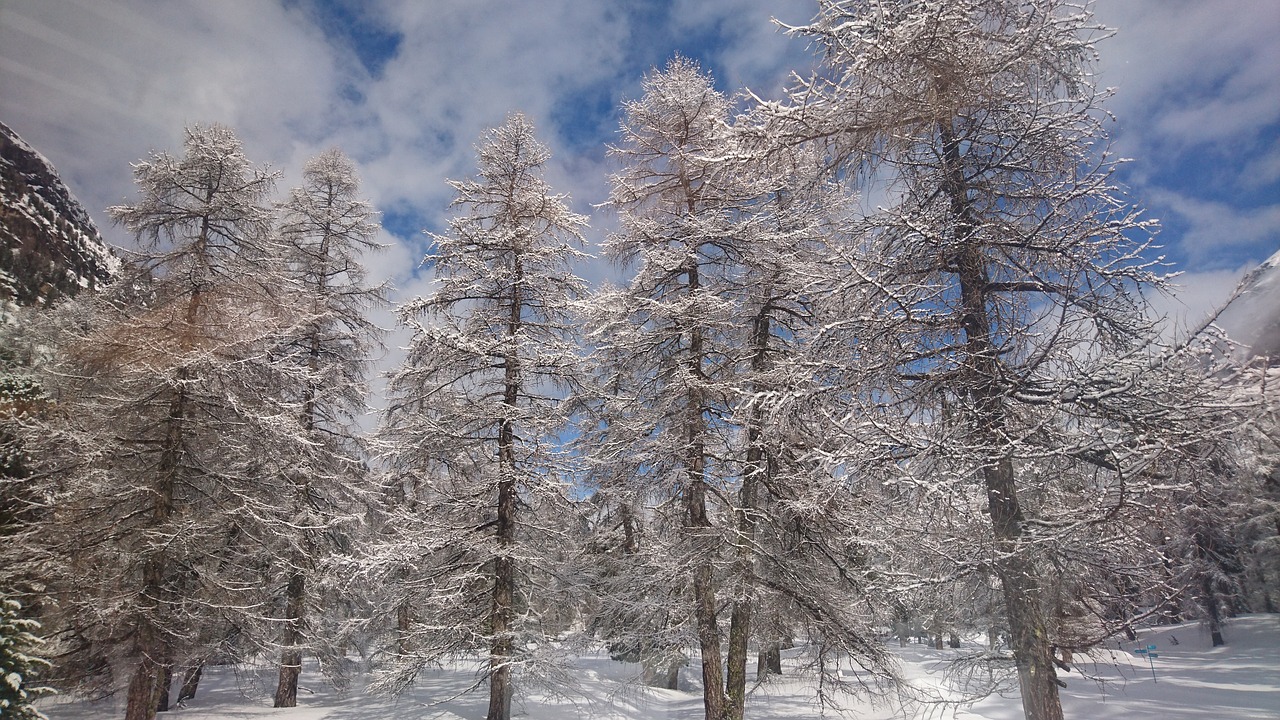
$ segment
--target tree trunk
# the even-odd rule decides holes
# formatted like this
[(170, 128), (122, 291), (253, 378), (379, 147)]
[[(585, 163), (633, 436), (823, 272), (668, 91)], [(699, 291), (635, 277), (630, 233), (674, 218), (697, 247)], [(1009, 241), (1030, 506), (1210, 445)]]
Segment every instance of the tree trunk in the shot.
[(943, 190), (948, 196), (956, 224), (955, 236), (961, 243), (954, 261), (959, 285), (969, 385), (967, 389), (975, 400), (977, 416), (973, 430), (977, 444), (990, 450), (981, 470), (987, 492), (989, 513), (995, 539), (993, 566), (1001, 582), (1026, 720), (1063, 720), (1063, 716), (1047, 627), (1040, 605), (1039, 573), (1023, 542), (1024, 519), (1017, 495), (1017, 484), (1012, 460), (1002, 448), (1006, 415), (997, 349), (992, 339), (992, 322), (987, 309), (989, 279), (976, 231), (979, 224), (974, 217), (965, 181), (959, 142), (947, 122), (937, 124), (943, 149)]
[[(693, 588), (695, 611), (701, 655), (705, 718), (709, 720), (723, 720), (726, 702), (721, 664), (720, 636), (718, 627), (712, 563), (708, 561), (696, 563), (693, 574)], [(690, 526), (696, 530), (710, 527), (705, 504), (705, 486), (701, 478), (702, 459), (700, 452), (695, 467), (698, 479), (687, 490), (690, 519)], [(702, 553), (704, 557), (710, 558), (711, 548), (706, 548)]]
[(1010, 568), (1005, 593), (1006, 606), (1011, 630), (1011, 638), (1019, 680), (1025, 717), (1029, 720), (1059, 720), (1063, 718), (1056, 670), (1047, 640), (1045, 627), (1036, 602), (1038, 587), (1030, 577), (1020, 581), (1013, 576), (1023, 570)]
[[(706, 502), (705, 457), (704, 441), (706, 422), (703, 415), (705, 407), (701, 386), (690, 387), (687, 399), (685, 433), (687, 446), (684, 462), (686, 482), (685, 495), (687, 526), (693, 537), (695, 555), (703, 559), (694, 563), (692, 578), (694, 609), (701, 656), (705, 718), (709, 720), (724, 720), (725, 704), (724, 687), (712, 558), (715, 550)], [(705, 351), (702, 330), (696, 326), (690, 329), (687, 368), (691, 377), (699, 381), (704, 379), (702, 364)], [(685, 267), (689, 296), (695, 296), (701, 287), (697, 263), (692, 261)], [(693, 200), (690, 196), (690, 211), (693, 212)]]
[(184, 678), (183, 684), (178, 694), (177, 703), (181, 707), (187, 699), (191, 699), (195, 697), (202, 674), (204, 663), (202, 659), (187, 669)]
[(1217, 647), (1225, 645), (1225, 641), (1221, 631), (1222, 623), (1217, 595), (1214, 590), (1211, 578), (1206, 575), (1201, 582), (1202, 597), (1207, 616), (1207, 622), (1211, 635), (1212, 646)]
[(172, 680), (172, 666), (170, 658), (162, 663), (158, 680), (157, 697), (157, 705), (156, 707), (157, 713), (169, 711), (170, 695), (170, 687)]
[[(1163, 599), (1163, 607), (1158, 618), (1159, 624), (1177, 624), (1182, 622), (1182, 615), (1179, 591), (1174, 591)], [(1170, 553), (1166, 546), (1161, 551), (1161, 558), (1165, 585), (1172, 588), (1177, 585), (1174, 580), (1176, 560)], [(1159, 531), (1161, 537), (1167, 537), (1165, 529), (1160, 526)]]
[(127, 692), (127, 702), (125, 720), (154, 720), (157, 709), (159, 681), (162, 671), (161, 665), (149, 655), (144, 653), (131, 679)]
[(768, 674), (782, 675), (781, 656), (781, 647), (779, 642), (773, 642), (760, 650), (757, 663), (757, 679), (761, 680)]
[(515, 581), (515, 561), (512, 555), (515, 541), (517, 501), (514, 415), (518, 407), (521, 384), (521, 361), (517, 339), (522, 323), (523, 312), (522, 287), (524, 278), (522, 261), (517, 253), (513, 263), (514, 276), (511, 290), (507, 334), (509, 348), (504, 356), (504, 403), (511, 413), (499, 421), (498, 440), (499, 481), (496, 526), (497, 554), (494, 560), (494, 579), (491, 621), (490, 674), (490, 698), (487, 720), (509, 720), (511, 701), (514, 689), (511, 664), (514, 655)]
[[(286, 587), (285, 625), (281, 637), (282, 652), (274, 701), (275, 708), (296, 707), (299, 677), (301, 673), (302, 653), (299, 647), (303, 637), (303, 626), (306, 607), (306, 576), (302, 569), (314, 555), (306, 530), (299, 530), (300, 542), (307, 551), (295, 551), (293, 569)], [(304, 393), (301, 420), (306, 435), (310, 440), (316, 433), (317, 412), (315, 379), (320, 371), (321, 341), (321, 328), (314, 325), (310, 331), (307, 367), (309, 374)], [(328, 262), (332, 227), (325, 223), (318, 255), (321, 259), (316, 277), (315, 298), (312, 311), (316, 316), (322, 315), (322, 298), (327, 297)], [(307, 506), (310, 487), (309, 477), (296, 471), (293, 475), (295, 514)]]
[[(126, 720), (152, 720), (157, 712), (160, 695), (160, 685), (169, 654), (166, 643), (157, 626), (160, 616), (168, 610), (169, 590), (165, 583), (168, 561), (164, 546), (149, 551), (142, 563), (142, 588), (136, 641), (134, 649), (138, 662), (127, 692)], [(165, 423), (165, 430), (152, 507), (152, 528), (161, 527), (173, 513), (175, 487), (183, 448), (186, 393), (180, 386), (171, 400)], [(178, 371), (179, 383), (187, 378), (186, 369)], [(189, 314), (195, 311), (189, 306)]]
[(412, 623), (409, 603), (407, 599), (397, 605), (396, 610), (396, 620), (397, 638), (396, 645), (398, 654), (402, 657), (409, 655), (409, 633)]
[[(728, 720), (743, 720), (746, 694), (746, 668), (754, 599), (754, 550), (756, 531), (755, 515), (757, 487), (767, 470), (763, 437), (764, 413), (760, 403), (754, 403), (748, 421), (746, 459), (738, 506), (735, 510), (737, 528), (736, 549), (736, 571), (738, 587), (733, 604), (728, 645), (726, 689), (727, 705), (724, 717)], [(770, 330), (770, 321), (762, 302), (762, 310), (753, 321), (751, 341), (753, 347), (752, 370), (759, 372), (765, 370)]]
[(1039, 602), (1041, 594), (1033, 562), (1020, 547), (1022, 520), (1014, 490), (1012, 462), (1006, 457), (984, 470), (987, 481), (989, 505), (996, 536), (995, 569), (1001, 581), (1010, 633), (1010, 641), (1017, 668), (1025, 720), (1063, 720), (1058, 681), (1046, 625)]
[(305, 606), (305, 577), (302, 572), (296, 571), (291, 575), (286, 591), (285, 625), (281, 641), (283, 648), (279, 670), (277, 687), (274, 698), (274, 707), (279, 708), (295, 707), (297, 702), (298, 683), (301, 671), (302, 654), (298, 646), (302, 636), (301, 627)]
[(509, 720), (511, 698), (513, 690), (511, 661), (514, 649), (513, 637), (514, 603), (514, 559), (509, 555), (514, 537), (514, 521), (516, 493), (514, 480), (502, 480), (499, 487), (498, 524), (499, 554), (494, 561), (494, 584), (491, 620), (492, 636), (490, 651), (490, 698), (487, 720)]
[(752, 608), (750, 598), (739, 598), (735, 599), (731, 616), (727, 658), (725, 720), (742, 720), (745, 706), (746, 689), (746, 665)]

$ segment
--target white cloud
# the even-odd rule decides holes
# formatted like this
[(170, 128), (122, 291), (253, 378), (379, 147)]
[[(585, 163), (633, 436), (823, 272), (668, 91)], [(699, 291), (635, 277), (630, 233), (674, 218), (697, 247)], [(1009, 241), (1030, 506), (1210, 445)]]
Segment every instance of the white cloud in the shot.
[[(103, 209), (132, 195), (130, 164), (154, 149), (177, 149), (185, 124), (220, 122), (237, 128), (252, 158), (279, 163), (292, 160), (292, 137), (320, 136), (341, 74), (336, 59), (319, 34), (298, 16), (272, 4), (249, 2), (192, 3), (40, 2), (13, 0), (0, 5), (0, 117), (52, 160), (101, 225), (108, 226)], [(114, 242), (125, 239), (103, 227)]]
[(1253, 137), (1263, 125), (1280, 121), (1280, 54), (1280, 12), (1273, 0), (1102, 0), (1095, 5), (1097, 20), (1118, 30), (1115, 37), (1101, 44), (1100, 82), (1119, 91), (1110, 104), (1125, 133), (1139, 132), (1139, 146), (1150, 150), (1164, 145), (1174, 151), (1205, 143), (1236, 142)]
[[(1116, 151), (1135, 160), (1123, 174), (1138, 201), (1152, 207), (1171, 221), (1162, 238), (1175, 258), (1193, 268), (1216, 267), (1256, 261), (1275, 251), (1280, 223), (1280, 205), (1270, 204), (1268, 190), (1280, 177), (1280, 153), (1275, 144), (1280, 125), (1280, 49), (1280, 7), (1272, 0), (1100, 0), (1094, 5), (1098, 21), (1117, 29), (1115, 36), (1101, 43), (1100, 83), (1118, 90), (1107, 106), (1116, 116)], [(1237, 275), (1215, 271), (1185, 275), (1193, 307), (1207, 294), (1229, 295)]]
[[(1128, 169), (1129, 180), (1137, 185), (1139, 198), (1148, 197), (1148, 185), (1169, 185), (1160, 176), (1213, 173), (1200, 179), (1207, 191), (1217, 186), (1256, 190), (1280, 178), (1280, 161), (1276, 158), (1275, 134), (1280, 127), (1280, 46), (1280, 7), (1272, 0), (1100, 0), (1095, 7), (1098, 21), (1118, 29), (1114, 37), (1101, 43), (1100, 83), (1117, 89), (1107, 107), (1117, 116), (1116, 147), (1121, 154), (1137, 160)], [(1257, 254), (1268, 254), (1270, 249), (1262, 247)]]
[[(105, 227), (104, 208), (134, 195), (129, 164), (153, 149), (178, 150), (184, 124), (219, 121), (236, 128), (251, 158), (288, 170), (284, 185), (294, 182), (304, 159), (329, 146), (342, 147), (359, 164), (365, 193), (379, 208), (408, 212), (439, 229), (450, 195), (444, 179), (474, 173), (473, 143), (485, 127), (500, 123), (507, 112), (520, 109), (532, 118), (554, 155), (547, 175), (557, 190), (571, 193), (575, 210), (593, 215), (592, 241), (601, 239), (615, 219), (590, 207), (605, 200), (612, 163), (603, 153), (617, 123), (611, 114), (579, 114), (578, 102), (614, 110), (622, 98), (637, 96), (643, 70), (700, 37), (716, 37), (716, 46), (699, 48), (726, 88), (748, 85), (761, 94), (777, 93), (789, 70), (811, 64), (808, 48), (778, 32), (768, 18), (804, 24), (817, 8), (810, 0), (737, 0), (643, 4), (548, 0), (523, 4), (489, 0), (381, 0), (360, 5), (371, 23), (402, 35), (395, 53), (375, 75), (366, 70), (347, 40), (326, 35), (302, 4), (279, 0), (3, 0), (0, 4), (0, 118), (51, 159), (77, 194)], [(1121, 88), (1111, 107), (1120, 118), (1120, 151), (1137, 157), (1140, 183), (1191, 148), (1211, 146), (1231, 162), (1237, 186), (1264, 187), (1280, 174), (1275, 146), (1256, 147), (1263, 126), (1280, 122), (1279, 15), (1272, 0), (1099, 0), (1099, 19), (1122, 30), (1102, 46), (1101, 82)], [(1193, 252), (1210, 253), (1219, 241), (1254, 252), (1277, 219), (1273, 206), (1242, 213), (1224, 203), (1167, 191), (1152, 196), (1141, 183), (1137, 192), (1185, 216), (1191, 229), (1186, 241)], [(428, 281), (414, 273), (425, 246), (421, 239), (383, 237), (396, 245), (373, 262), (373, 273), (393, 278), (405, 297), (423, 292)], [(600, 262), (582, 267), (592, 280), (614, 276), (615, 270)], [(113, 242), (128, 242), (119, 230), (103, 227)], [(1205, 284), (1228, 279), (1208, 274)]]
[(1205, 200), (1179, 193), (1157, 188), (1149, 188), (1145, 194), (1152, 203), (1182, 218), (1189, 226), (1180, 239), (1182, 247), (1194, 264), (1212, 263), (1233, 248), (1251, 249), (1260, 244), (1271, 245), (1280, 231), (1280, 203), (1253, 208), (1239, 208), (1220, 202)]
[(713, 52), (713, 59), (725, 75), (719, 79), (724, 87), (735, 89), (747, 87), (762, 97), (778, 96), (785, 87), (792, 71), (806, 71), (813, 63), (813, 56), (804, 42), (787, 37), (774, 19), (792, 26), (809, 22), (817, 11), (816, 3), (809, 0), (722, 0), (718, 2), (706, 2), (702, 0), (677, 0), (672, 9), (673, 29), (677, 36), (687, 32), (714, 32), (722, 44)]
[(1177, 276), (1172, 282), (1171, 292), (1166, 294), (1152, 294), (1150, 298), (1155, 316), (1165, 318), (1165, 326), (1174, 337), (1185, 338), (1190, 332), (1199, 328), (1212, 315), (1222, 308), (1250, 266), (1229, 269), (1200, 272), (1185, 272)]
[(1240, 187), (1247, 189), (1253, 189), (1276, 183), (1280, 178), (1280, 144), (1273, 144), (1258, 154), (1251, 157), (1246, 163), (1240, 173)]

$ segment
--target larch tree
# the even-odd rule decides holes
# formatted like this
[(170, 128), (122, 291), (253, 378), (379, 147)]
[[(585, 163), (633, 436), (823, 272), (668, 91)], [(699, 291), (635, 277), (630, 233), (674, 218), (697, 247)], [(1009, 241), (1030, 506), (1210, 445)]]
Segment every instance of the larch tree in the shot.
[[(820, 701), (838, 703), (839, 692), (891, 689), (894, 673), (872, 630), (879, 625), (882, 600), (870, 592), (877, 569), (863, 527), (876, 520), (865, 513), (864, 480), (830, 459), (850, 429), (835, 430), (845, 420), (828, 415), (831, 390), (847, 386), (833, 381), (840, 374), (848, 384), (858, 366), (833, 365), (828, 342), (843, 342), (859, 320), (851, 316), (864, 294), (847, 287), (846, 276), (854, 271), (853, 196), (822, 174), (822, 155), (809, 146), (781, 149), (755, 143), (758, 117), (748, 112), (734, 124), (740, 138), (736, 173), (746, 198), (733, 210), (736, 270), (729, 283), (740, 344), (730, 357), (734, 390), (727, 421), (738, 430), (734, 443), (733, 572), (727, 582), (733, 593), (726, 659), (726, 718), (740, 720), (745, 710), (747, 644), (755, 638), (767, 657), (762, 666), (778, 672), (780, 644), (792, 637), (791, 627), (804, 627), (817, 650), (809, 656), (819, 676)], [(846, 683), (828, 660), (840, 656), (866, 669), (865, 682)], [(769, 608), (758, 629), (753, 627), (758, 609)]]
[(561, 435), (566, 430), (567, 410), (560, 399), (579, 362), (573, 302), (584, 294), (584, 284), (570, 270), (580, 253), (585, 217), (570, 211), (566, 196), (554, 194), (543, 176), (549, 154), (526, 117), (515, 112), (502, 125), (486, 132), (478, 145), (479, 177), (450, 183), (457, 193), (448, 232), (430, 235), (436, 247), (427, 258), (439, 283), (433, 295), (408, 302), (399, 310), (402, 323), (413, 332), (406, 362), (390, 376), (389, 400), (381, 433), (392, 477), (405, 501), (391, 542), (372, 563), (374, 569), (388, 568), (387, 581), (403, 585), (395, 664), (382, 683), (393, 689), (408, 685), (425, 664), (481, 645), (489, 650), (483, 673), (490, 687), (489, 720), (509, 720), (518, 667), (531, 679), (540, 674), (553, 624), (540, 622), (536, 609), (544, 607), (557, 545), (568, 536), (561, 524), (567, 501)]
[(334, 553), (350, 551), (350, 525), (371, 501), (366, 453), (357, 423), (367, 410), (367, 374), (372, 354), (380, 349), (381, 330), (368, 319), (368, 313), (386, 305), (386, 285), (369, 285), (362, 261), (363, 254), (380, 249), (373, 239), (378, 227), (371, 204), (359, 198), (359, 182), (352, 162), (340, 151), (333, 148), (306, 162), (302, 182), (280, 206), (280, 235), (286, 246), (288, 271), (297, 282), (302, 318), (276, 351), (299, 371), (300, 384), (286, 390), (300, 409), (300, 431), (285, 478), (290, 489), (288, 533), (281, 537), (286, 549), (277, 551), (284, 587), (280, 668), (274, 706), (295, 707), (303, 650), (330, 659), (326, 666), (340, 665), (331, 633), (319, 633), (310, 614), (326, 603), (314, 579)]
[[(883, 658), (847, 597), (861, 595), (862, 572), (845, 532), (828, 532), (851, 521), (845, 480), (811, 457), (821, 435), (801, 437), (812, 424), (809, 400), (820, 379), (807, 352), (835, 245), (828, 242), (848, 205), (839, 188), (816, 177), (818, 155), (808, 151), (761, 153), (750, 117), (731, 122), (732, 104), (694, 62), (679, 57), (645, 77), (643, 97), (625, 105), (621, 141), (611, 151), (623, 167), (614, 177), (612, 199), (622, 221), (605, 248), (615, 261), (637, 267), (628, 287), (601, 291), (593, 304), (594, 389), (584, 397), (584, 451), (593, 488), (625, 532), (600, 538), (615, 556), (601, 601), (604, 623), (620, 645), (662, 658), (674, 655), (682, 640), (696, 642), (701, 655), (705, 714), (709, 718), (741, 719), (746, 702), (748, 646), (755, 637), (776, 651), (791, 622), (824, 636), (830, 652), (847, 652), (885, 676)], [(655, 607), (651, 599), (686, 595), (688, 613)], [(753, 631), (756, 608), (767, 599), (772, 614)]]
[[(916, 544), (956, 574), (988, 569), (999, 582), (1026, 718), (1034, 720), (1062, 718), (1055, 667), (1052, 604), (1054, 568), (1107, 568), (1109, 552), (1130, 559), (1142, 505), (1164, 484), (1175, 483), (1198, 433), (1209, 432), (1207, 386), (1194, 359), (1161, 347), (1143, 294), (1163, 285), (1148, 253), (1152, 227), (1114, 185), (1115, 160), (1107, 153), (1102, 102), (1107, 94), (1093, 85), (1094, 42), (1105, 31), (1092, 25), (1087, 6), (1058, 0), (922, 0), (918, 1), (822, 0), (812, 24), (790, 29), (822, 50), (821, 69), (794, 89), (789, 103), (772, 104), (774, 143), (821, 142), (842, 178), (868, 178), (887, 198), (868, 223), (886, 261), (855, 280), (883, 294), (879, 315), (899, 344), (896, 377), (875, 391), (900, 450), (895, 483), (954, 512), (956, 533), (940, 544)], [(850, 464), (862, 449), (850, 446)]]
[(127, 679), (127, 720), (149, 720), (166, 701), (174, 663), (211, 654), (232, 628), (251, 623), (263, 601), (256, 567), (263, 559), (263, 536), (281, 522), (276, 479), (288, 458), (281, 450), (297, 433), (298, 406), (280, 393), (293, 381), (271, 353), (278, 337), (289, 332), (298, 315), (295, 293), (272, 229), (272, 210), (268, 203), (276, 175), (251, 165), (231, 129), (215, 125), (188, 128), (181, 157), (159, 152), (133, 166), (140, 195), (136, 203), (110, 208), (111, 217), (137, 236), (139, 248), (109, 292), (88, 301), (90, 307), (64, 333), (50, 394), (55, 403), (28, 427), (26, 439), (39, 461), (51, 508), (45, 558), (59, 611), (50, 626), (65, 654), (59, 662), (97, 674), (115, 692), (114, 677)]
[(590, 463), (601, 489), (639, 514), (657, 510), (649, 537), (663, 545), (645, 550), (663, 555), (672, 571), (650, 579), (688, 585), (688, 600), (701, 656), (706, 717), (720, 719), (726, 706), (716, 569), (730, 543), (718, 499), (727, 468), (714, 459), (726, 457), (727, 427), (716, 419), (727, 415), (727, 391), (719, 376), (731, 344), (739, 340), (728, 328), (730, 302), (723, 297), (725, 277), (731, 266), (721, 213), (733, 191), (721, 184), (728, 179), (715, 159), (732, 152), (728, 100), (694, 62), (677, 56), (662, 70), (645, 75), (643, 97), (625, 104), (620, 142), (610, 150), (623, 167), (614, 177), (611, 202), (620, 212), (620, 228), (606, 243), (606, 254), (617, 263), (637, 265), (629, 287), (604, 291), (595, 298), (592, 330), (599, 401), (594, 405)]

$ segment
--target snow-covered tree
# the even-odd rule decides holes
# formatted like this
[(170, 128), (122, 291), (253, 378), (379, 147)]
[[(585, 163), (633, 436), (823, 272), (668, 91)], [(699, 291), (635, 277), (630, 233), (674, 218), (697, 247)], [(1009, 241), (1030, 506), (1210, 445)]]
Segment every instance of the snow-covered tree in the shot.
[[(1092, 26), (1087, 8), (1057, 0), (822, 0), (813, 23), (791, 30), (822, 50), (822, 69), (794, 90), (789, 103), (773, 105), (772, 140), (783, 145), (821, 140), (841, 176), (865, 178), (887, 197), (868, 228), (886, 262), (856, 280), (883, 293), (877, 314), (901, 349), (887, 358), (897, 366), (896, 379), (870, 391), (901, 420), (884, 422), (900, 449), (897, 483), (922, 510), (946, 513), (955, 532), (939, 545), (914, 539), (913, 554), (932, 556), (956, 574), (987, 568), (998, 578), (1028, 720), (1062, 718), (1052, 648), (1071, 641), (1052, 633), (1053, 568), (1106, 568), (1114, 556), (1131, 558), (1138, 502), (1178, 471), (1179, 451), (1210, 427), (1197, 414), (1205, 405), (1197, 363), (1161, 348), (1142, 294), (1162, 285), (1149, 254), (1151, 226), (1114, 185), (1115, 160), (1106, 152), (1104, 93), (1093, 86), (1094, 40), (1104, 32)], [(858, 464), (859, 447), (849, 447), (849, 463)]]
[(1203, 460), (1187, 484), (1171, 492), (1160, 506), (1153, 540), (1159, 546), (1166, 572), (1164, 593), (1146, 600), (1161, 607), (1160, 622), (1180, 622), (1187, 618), (1198, 619), (1206, 626), (1214, 646), (1226, 644), (1225, 626), (1230, 618), (1244, 612), (1275, 611), (1276, 565), (1274, 549), (1280, 526), (1277, 522), (1276, 447), (1276, 402), (1273, 361), (1267, 356), (1248, 358), (1242, 353), (1236, 355), (1244, 364), (1239, 375), (1233, 378), (1228, 392), (1240, 410), (1232, 420), (1232, 432), (1224, 438), (1207, 438), (1199, 450)]
[(0, 594), (0, 716), (17, 720), (45, 720), (45, 716), (34, 706), (35, 700), (51, 692), (50, 688), (34, 684), (41, 672), (46, 670), (51, 664), (38, 653), (42, 642), (32, 631), (39, 629), (40, 625), (37, 621), (22, 616), (20, 602)]
[[(610, 151), (623, 166), (614, 179), (611, 200), (620, 213), (620, 230), (608, 239), (605, 252), (616, 262), (637, 265), (629, 287), (601, 292), (591, 303), (596, 311), (591, 340), (596, 347), (597, 403), (587, 433), (591, 466), (601, 491), (634, 514), (654, 512), (649, 537), (659, 545), (645, 550), (664, 557), (672, 570), (649, 580), (689, 587), (688, 599), (702, 661), (706, 717), (722, 718), (725, 705), (716, 569), (730, 544), (718, 494), (729, 470), (715, 458), (726, 458), (726, 425), (716, 419), (727, 416), (728, 396), (719, 371), (738, 336), (728, 327), (730, 303), (722, 296), (731, 261), (722, 210), (732, 202), (732, 190), (722, 185), (728, 178), (714, 159), (732, 153), (728, 100), (693, 61), (678, 57), (643, 79), (644, 96), (625, 104), (620, 143)], [(682, 592), (646, 590), (656, 596), (680, 596)]]
[(349, 533), (343, 529), (368, 502), (366, 453), (359, 438), (358, 419), (366, 413), (367, 373), (372, 353), (379, 349), (380, 331), (366, 316), (386, 303), (386, 286), (370, 286), (361, 260), (363, 254), (378, 249), (373, 239), (378, 228), (371, 205), (359, 198), (358, 181), (352, 162), (334, 148), (308, 161), (303, 170), (303, 186), (293, 189), (282, 206), (279, 233), (286, 246), (288, 271), (297, 283), (302, 319), (276, 350), (285, 362), (295, 365), (301, 384), (283, 390), (300, 409), (301, 431), (284, 478), (291, 490), (288, 527), (296, 531), (282, 538), (286, 549), (276, 550), (280, 582), (284, 582), (280, 676), (274, 700), (275, 707), (295, 707), (303, 650), (328, 658), (327, 667), (337, 667), (341, 648), (333, 647), (334, 632), (318, 632), (312, 616), (325, 605), (338, 606), (317, 589), (314, 575), (334, 551), (347, 550)]
[(291, 369), (271, 355), (280, 336), (288, 334), (299, 314), (293, 283), (285, 268), (282, 248), (274, 239), (269, 198), (276, 176), (249, 164), (233, 131), (217, 125), (188, 128), (182, 157), (158, 153), (133, 167), (140, 194), (137, 203), (110, 208), (113, 218), (137, 236), (139, 248), (111, 292), (94, 299), (62, 336), (52, 404), (25, 437), (47, 483), (50, 506), (43, 548), (59, 615), (49, 629), (57, 633), (67, 665), (94, 673), (114, 692), (116, 679), (127, 678), (127, 719), (148, 720), (166, 700), (173, 664), (210, 654), (240, 627), (250, 625), (264, 602), (261, 569), (267, 561), (265, 537), (285, 524), (277, 484), (299, 431), (300, 406), (280, 390), (292, 386)]
[[(851, 385), (858, 366), (831, 362), (846, 357), (827, 346), (834, 341), (845, 347), (860, 322), (855, 313), (862, 294), (848, 288), (847, 277), (858, 259), (850, 196), (822, 173), (821, 156), (810, 147), (780, 148), (752, 143), (756, 120), (749, 114), (734, 125), (741, 137), (737, 173), (750, 199), (735, 210), (736, 272), (731, 283), (735, 322), (742, 337), (733, 358), (734, 395), (728, 421), (739, 430), (734, 445), (736, 494), (733, 513), (735, 572), (730, 581), (733, 597), (726, 665), (727, 718), (741, 718), (745, 687), (746, 648), (752, 637), (772, 652), (793, 636), (790, 627), (803, 627), (822, 653), (841, 654), (862, 665), (877, 680), (893, 678), (879, 644), (870, 639), (873, 627), (882, 624), (883, 599), (868, 592), (878, 568), (863, 528), (877, 519), (866, 514), (867, 477), (831, 461), (833, 451), (848, 437), (844, 415), (832, 417), (828, 395)], [(871, 682), (851, 688), (830, 671), (819, 683), (824, 703), (827, 689), (869, 691)], [(752, 628), (756, 605), (771, 609), (758, 630)]]
[[(37, 346), (47, 339), (41, 337), (39, 320), (33, 309), (11, 306), (4, 309), (4, 318), (0, 322), (0, 538), (7, 538), (19, 532), (34, 519), (31, 514), (40, 506), (31, 496), (30, 474), (18, 427), (22, 419), (43, 405), (48, 398), (38, 377), (37, 358), (39, 354)], [(14, 592), (16, 579), (0, 570), (0, 586)], [(17, 565), (12, 555), (2, 566), (12, 571)], [(15, 543), (5, 542), (11, 549)]]
[(1243, 537), (1248, 546), (1248, 564), (1246, 580), (1246, 598), (1252, 612), (1280, 612), (1280, 399), (1275, 388), (1280, 387), (1280, 360), (1273, 356), (1267, 359), (1267, 367), (1260, 369), (1257, 384), (1243, 384), (1241, 392), (1249, 392), (1251, 388), (1262, 388), (1265, 397), (1260, 416), (1243, 427), (1240, 442), (1243, 458), (1237, 465), (1240, 481), (1246, 490), (1246, 504)]
[(408, 302), (399, 310), (402, 323), (413, 331), (407, 359), (390, 377), (388, 406), (381, 434), (401, 505), (392, 527), (393, 541), (375, 559), (388, 581), (403, 590), (395, 605), (400, 616), (395, 663), (382, 683), (393, 690), (409, 684), (425, 664), (481, 646), (489, 650), (483, 673), (490, 686), (489, 720), (508, 720), (517, 669), (536, 677), (553, 627), (540, 621), (535, 608), (546, 606), (548, 563), (567, 534), (562, 525), (566, 496), (561, 438), (568, 414), (559, 397), (574, 375), (578, 352), (572, 303), (584, 293), (584, 283), (571, 273), (587, 218), (570, 211), (566, 196), (554, 194), (542, 176), (549, 154), (526, 117), (517, 113), (484, 134), (478, 146), (479, 177), (450, 183), (457, 195), (451, 206), (459, 209), (445, 233), (430, 235), (436, 248), (428, 257), (439, 283), (433, 295)]
[[(613, 203), (621, 215), (620, 229), (606, 246), (613, 259), (637, 268), (627, 288), (602, 291), (592, 302), (595, 387), (584, 399), (588, 419), (582, 442), (594, 488), (623, 533), (608, 529), (600, 541), (614, 552), (602, 590), (603, 630), (619, 644), (667, 657), (684, 642), (696, 641), (701, 655), (705, 711), (708, 718), (742, 718), (745, 703), (747, 649), (754, 635), (776, 648), (787, 622), (802, 623), (824, 638), (830, 650), (847, 652), (883, 670), (847, 598), (859, 594), (862, 572), (845, 532), (828, 531), (849, 524), (848, 481), (810, 456), (825, 430), (812, 421), (808, 400), (820, 379), (806, 353), (835, 245), (828, 243), (846, 204), (836, 188), (816, 177), (815, 154), (757, 146), (730, 121), (731, 103), (693, 61), (678, 57), (645, 77), (643, 97), (625, 105), (621, 141), (611, 151), (624, 167), (614, 178)], [(783, 620), (775, 611), (753, 636), (752, 617), (764, 599), (772, 609), (788, 608), (795, 613)], [(680, 613), (651, 601), (683, 596), (690, 608)], [(722, 632), (721, 606), (729, 604), (727, 633)]]

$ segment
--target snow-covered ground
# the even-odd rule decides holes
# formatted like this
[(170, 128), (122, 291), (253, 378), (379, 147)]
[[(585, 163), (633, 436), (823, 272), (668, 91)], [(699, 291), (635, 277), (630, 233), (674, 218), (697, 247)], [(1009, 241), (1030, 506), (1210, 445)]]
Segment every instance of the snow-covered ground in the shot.
[[(1211, 649), (1208, 634), (1194, 624), (1143, 630), (1137, 642), (1111, 646), (1089, 659), (1077, 657), (1076, 668), (1060, 675), (1069, 685), (1062, 693), (1067, 717), (1076, 720), (1231, 720), (1280, 718), (1280, 615), (1254, 615), (1234, 619), (1226, 631), (1227, 646)], [(355, 691), (339, 694), (319, 679), (314, 667), (305, 670), (297, 709), (272, 710), (270, 692), (275, 687), (271, 668), (208, 667), (196, 698), (167, 714), (169, 720), (393, 720), (471, 720), (485, 717), (487, 691), (466, 692), (474, 682), (473, 670), (461, 664), (425, 675), (413, 691), (393, 700)], [(598, 656), (580, 656), (574, 675), (582, 696), (556, 697), (535, 693), (518, 696), (512, 715), (530, 720), (694, 720), (702, 716), (699, 693), (645, 688), (626, 682), (639, 668)], [(753, 720), (775, 720), (818, 717), (863, 719), (918, 718), (933, 720), (1016, 720), (1022, 717), (1017, 694), (993, 695), (972, 705), (908, 702), (896, 697), (875, 702), (845, 697), (842, 710), (821, 710), (816, 701), (816, 684), (799, 676), (800, 651), (792, 651), (784, 667), (790, 675), (754, 687), (746, 713)], [(918, 644), (900, 649), (894, 641), (891, 648), (900, 659), (903, 675), (924, 694), (955, 700), (964, 695), (954, 682), (943, 677), (944, 668), (967, 649), (937, 651)], [(42, 707), (51, 720), (84, 720), (122, 716), (122, 706), (110, 702), (86, 703), (59, 698)], [(1155, 678), (1149, 661), (1131, 651), (1156, 645)]]

